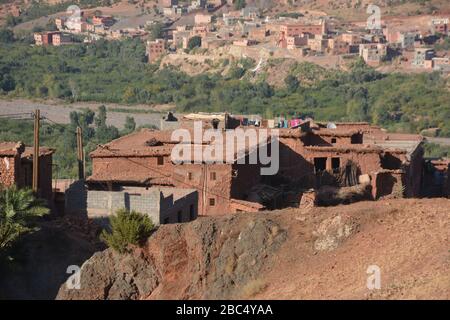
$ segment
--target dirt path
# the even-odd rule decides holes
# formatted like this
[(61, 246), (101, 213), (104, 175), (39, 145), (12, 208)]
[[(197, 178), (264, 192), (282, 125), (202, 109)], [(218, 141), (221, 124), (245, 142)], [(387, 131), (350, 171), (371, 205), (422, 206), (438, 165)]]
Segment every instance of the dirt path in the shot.
[[(102, 103), (76, 103), (70, 104), (59, 101), (36, 101), (21, 99), (16, 100), (0, 100), (0, 115), (4, 115), (18, 113), (25, 113), (32, 112), (38, 108), (41, 110), (41, 115), (48, 118), (53, 121), (59, 123), (70, 123), (70, 112), (81, 110), (84, 108), (89, 108), (95, 111)], [(174, 106), (168, 105), (155, 107), (146, 105), (137, 105), (131, 106), (112, 104), (102, 104), (107, 107), (108, 113), (107, 123), (122, 129), (127, 116), (131, 116), (135, 119), (137, 126), (148, 125), (156, 125), (159, 129), (161, 117)], [(123, 109), (120, 113), (117, 109)], [(138, 113), (137, 110), (143, 110)], [(128, 108), (129, 112), (125, 112)]]

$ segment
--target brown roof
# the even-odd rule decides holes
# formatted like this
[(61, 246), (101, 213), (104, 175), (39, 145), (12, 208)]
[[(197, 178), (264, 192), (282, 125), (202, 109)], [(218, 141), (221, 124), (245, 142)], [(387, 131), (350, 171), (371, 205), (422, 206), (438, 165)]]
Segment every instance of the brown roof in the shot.
[[(172, 130), (157, 131), (157, 130), (144, 129), (142, 130), (112, 141), (106, 145), (100, 146), (89, 155), (93, 158), (100, 157), (144, 157), (167, 156), (171, 155), (173, 148), (178, 142), (171, 140)], [(187, 144), (191, 149), (191, 156), (197, 151), (202, 153), (207, 147), (211, 147), (215, 144), (214, 140), (212, 143), (194, 144)], [(252, 142), (251, 145), (246, 144), (243, 148), (246, 155), (248, 153), (258, 146), (258, 142), (256, 143)], [(226, 160), (226, 143), (223, 144), (223, 160)], [(187, 155), (183, 155), (187, 158), (181, 160), (189, 162), (193, 159)], [(238, 150), (234, 150), (233, 159), (236, 160), (238, 154)], [(225, 136), (227, 131), (218, 131)], [(191, 137), (194, 137), (192, 130), (188, 130), (191, 132)], [(204, 159), (206, 161), (213, 160), (215, 159)], [(160, 142), (160, 144), (155, 145), (155, 142)]]
[[(55, 151), (56, 150), (51, 148), (45, 147), (40, 147), (39, 150), (39, 156), (44, 156), (53, 154)], [(23, 157), (21, 158), (32, 158), (32, 157), (34, 153), (34, 148), (32, 147), (26, 147), (25, 150), (21, 156)]]
[(315, 134), (319, 136), (324, 136), (343, 137), (350, 137), (356, 134), (358, 134), (362, 133), (362, 131), (358, 129), (346, 129), (348, 130), (340, 129), (327, 129), (321, 128), (321, 129), (311, 131)]
[(14, 156), (21, 153), (24, 150), (25, 146), (22, 142), (0, 142), (0, 155), (3, 156)]

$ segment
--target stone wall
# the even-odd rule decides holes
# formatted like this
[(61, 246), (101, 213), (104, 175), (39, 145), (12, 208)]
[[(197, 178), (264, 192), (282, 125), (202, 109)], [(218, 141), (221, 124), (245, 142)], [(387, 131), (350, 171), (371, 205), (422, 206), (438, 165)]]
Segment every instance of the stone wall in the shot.
[(20, 163), (20, 155), (17, 155), (13, 157), (12, 156), (4, 157), (0, 158), (0, 185), (2, 185), (6, 187), (12, 186), (17, 180)]

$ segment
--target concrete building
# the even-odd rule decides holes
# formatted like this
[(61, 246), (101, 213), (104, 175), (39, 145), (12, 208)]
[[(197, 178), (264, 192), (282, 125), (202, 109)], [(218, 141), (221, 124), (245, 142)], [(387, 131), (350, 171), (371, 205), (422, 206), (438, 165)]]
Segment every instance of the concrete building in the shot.
[(101, 26), (108, 27), (112, 26), (115, 22), (115, 20), (113, 17), (109, 16), (100, 16), (94, 15), (92, 18), (92, 24), (95, 26)]
[(196, 14), (194, 17), (194, 21), (195, 25), (207, 25), (211, 24), (212, 20), (212, 19), (211, 15), (207, 14)]
[(58, 46), (68, 44), (74, 43), (72, 41), (72, 36), (67, 34), (59, 33), (54, 33), (52, 37), (52, 43), (54, 46)]
[(77, 181), (68, 188), (65, 193), (65, 213), (74, 214), (85, 214), (90, 219), (97, 219), (101, 221), (113, 214), (120, 209), (125, 209), (129, 211), (136, 211), (148, 215), (155, 225), (188, 222), (196, 219), (198, 215), (198, 194), (196, 190), (192, 189), (184, 189), (161, 187), (144, 188), (136, 187), (125, 187), (121, 190), (114, 191), (96, 190), (88, 190), (83, 181)]
[(167, 42), (163, 39), (157, 39), (153, 41), (147, 41), (147, 48), (146, 48), (148, 60), (149, 63), (152, 63), (158, 59), (167, 52), (167, 47), (166, 49)]
[[(290, 50), (304, 46), (306, 46), (308, 43), (308, 37), (305, 35), (302, 36), (298, 36), (288, 37), (284, 38), (286, 39), (285, 44), (286, 42), (285, 47)], [(284, 47), (284, 44), (281, 44), (281, 47)]]
[(367, 44), (360, 44), (359, 49), (359, 54), (369, 66), (378, 66), (386, 56), (387, 54), (387, 45), (382, 43), (371, 43)]
[[(29, 148), (20, 142), (0, 142), (0, 186), (7, 187), (15, 185), (21, 188), (27, 187), (32, 188), (32, 174), (33, 148)], [(38, 184), (39, 192), (39, 196), (50, 201), (52, 200), (52, 157), (54, 150), (49, 148), (41, 147), (39, 154), (39, 180)]]
[(432, 19), (431, 21), (431, 25), (436, 33), (438, 33), (446, 35), (449, 33), (449, 18), (440, 18), (438, 19)]
[(178, 5), (178, 0), (161, 0), (157, 2), (164, 8), (170, 8), (174, 6)]
[(412, 63), (413, 66), (428, 69), (432, 69), (433, 65), (433, 59), (435, 56), (435, 50), (431, 48), (416, 48), (415, 50), (414, 57)]
[(325, 52), (328, 47), (328, 43), (329, 39), (325, 38), (324, 38), (321, 36), (317, 36), (317, 37), (308, 39), (308, 45), (312, 51), (319, 52)]

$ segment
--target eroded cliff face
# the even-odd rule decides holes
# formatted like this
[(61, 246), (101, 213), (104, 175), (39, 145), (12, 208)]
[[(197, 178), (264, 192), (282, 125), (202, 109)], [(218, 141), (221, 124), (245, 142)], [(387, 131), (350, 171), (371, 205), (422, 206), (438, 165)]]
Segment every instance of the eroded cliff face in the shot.
[[(370, 201), (332, 207), (316, 207), (304, 209), (288, 209), (271, 212), (240, 214), (210, 218), (201, 218), (191, 223), (163, 225), (149, 239), (144, 248), (135, 248), (128, 254), (120, 255), (109, 249), (96, 253), (83, 264), (81, 271), (81, 289), (69, 289), (62, 282), (56, 299), (313, 299), (449, 299), (450, 267), (450, 255), (448, 248), (450, 237), (450, 199), (397, 199), (393, 200)], [(375, 265), (381, 269), (381, 289), (371, 291), (367, 286), (368, 268)]]
[(219, 218), (202, 218), (192, 223), (161, 226), (149, 239), (144, 248), (135, 248), (131, 253), (119, 254), (109, 249), (95, 254), (82, 265), (81, 272), (81, 289), (69, 289), (63, 284), (56, 299), (223, 299), (240, 297), (245, 298), (249, 285), (258, 285), (257, 281), (260, 273), (272, 255), (286, 239), (287, 234), (278, 223), (262, 215), (239, 215)]

